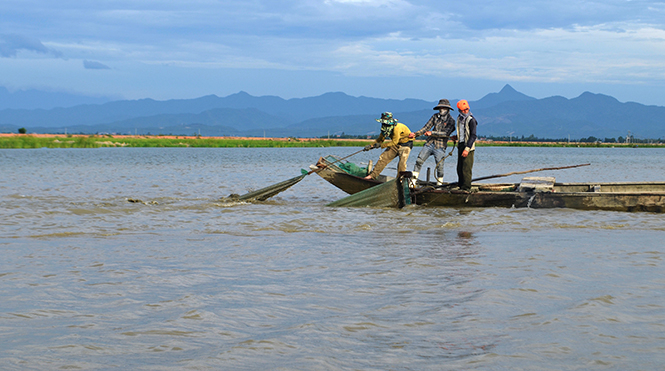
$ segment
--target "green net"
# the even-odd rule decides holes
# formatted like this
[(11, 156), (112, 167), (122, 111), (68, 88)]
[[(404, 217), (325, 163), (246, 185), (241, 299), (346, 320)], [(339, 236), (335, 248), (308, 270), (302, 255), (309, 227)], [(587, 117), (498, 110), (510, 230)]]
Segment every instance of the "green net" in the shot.
[(366, 167), (361, 167), (351, 162), (344, 162), (346, 163), (341, 163), (337, 166), (349, 174), (360, 177), (364, 177), (369, 174)]
[(405, 206), (411, 204), (411, 197), (409, 188), (407, 178), (397, 178), (346, 197), (328, 204), (327, 206), (336, 207), (395, 207), (400, 208)]
[(303, 169), (301, 171), (302, 175), (262, 188), (258, 190), (247, 193), (239, 196), (237, 195), (230, 195), (229, 198), (234, 200), (245, 201), (250, 201), (254, 200), (263, 201), (277, 194), (286, 190), (299, 182), (306, 176), (310, 173)]

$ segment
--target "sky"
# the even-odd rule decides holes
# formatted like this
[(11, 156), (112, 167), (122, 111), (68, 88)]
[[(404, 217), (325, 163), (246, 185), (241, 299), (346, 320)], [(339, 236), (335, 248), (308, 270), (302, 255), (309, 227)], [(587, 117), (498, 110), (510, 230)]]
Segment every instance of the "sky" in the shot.
[(151, 98), (160, 100), (194, 98), (211, 94), (225, 96), (243, 91), (255, 96), (274, 95), (287, 99), (315, 96), (328, 92), (342, 92), (354, 96), (397, 99), (414, 98), (435, 101), (442, 98), (476, 100), (509, 84), (519, 91), (538, 99), (558, 95), (572, 99), (586, 91), (614, 96), (618, 100), (665, 106), (665, 1), (619, 0), (500, 1), (380, 0), (63, 0), (1, 0), (0, 5), (0, 84), (11, 91), (34, 89), (127, 99)]

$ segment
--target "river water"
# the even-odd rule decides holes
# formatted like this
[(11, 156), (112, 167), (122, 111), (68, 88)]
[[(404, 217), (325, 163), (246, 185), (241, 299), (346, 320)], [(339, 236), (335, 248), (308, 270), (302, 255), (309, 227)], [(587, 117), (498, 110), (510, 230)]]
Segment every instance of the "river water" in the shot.
[[(291, 178), (325, 154), (348, 155), (359, 148), (233, 149), (100, 148), (75, 149), (0, 150), (0, 370), (86, 369), (199, 370), (652, 370), (665, 368), (665, 247), (665, 214), (555, 209), (487, 209), (407, 207), (401, 210), (365, 208), (330, 208), (325, 205), (346, 195), (314, 174), (265, 203), (224, 203), (219, 197), (243, 193)], [(640, 148), (477, 148), (474, 177), (546, 167), (592, 163), (583, 168), (537, 173), (560, 181), (665, 181), (665, 150)], [(378, 159), (379, 151), (369, 151), (351, 158), (358, 163)], [(454, 181), (454, 161), (446, 161), (446, 181)], [(520, 175), (502, 180), (520, 181)], [(411, 169), (418, 150), (408, 162)]]

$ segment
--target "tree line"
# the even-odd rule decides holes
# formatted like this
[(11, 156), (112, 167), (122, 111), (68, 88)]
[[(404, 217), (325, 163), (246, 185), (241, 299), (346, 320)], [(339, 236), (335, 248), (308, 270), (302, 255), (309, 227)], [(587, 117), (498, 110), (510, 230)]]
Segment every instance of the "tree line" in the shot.
[(656, 139), (650, 138), (636, 138), (632, 136), (628, 137), (619, 136), (618, 138), (602, 138), (591, 136), (584, 138), (575, 139), (565, 138), (540, 138), (533, 135), (527, 137), (523, 136), (488, 136), (480, 139), (494, 141), (517, 142), (544, 142), (542, 143), (554, 142), (558, 143), (565, 142), (596, 143), (662, 143), (665, 141), (660, 138)]
[[(618, 138), (602, 138), (591, 136), (584, 138), (575, 139), (565, 138), (542, 138), (532, 135), (528, 136), (490, 136), (480, 137), (478, 140), (512, 142), (531, 142), (554, 143), (570, 142), (591, 143), (663, 143), (665, 140), (660, 138), (656, 139), (650, 138), (636, 138), (632, 136), (628, 137), (619, 136)], [(359, 139), (374, 139), (378, 138), (379, 134), (371, 135), (352, 135), (342, 132), (341, 134), (327, 135), (321, 136), (318, 138)], [(418, 139), (426, 139), (425, 135), (417, 138)]]

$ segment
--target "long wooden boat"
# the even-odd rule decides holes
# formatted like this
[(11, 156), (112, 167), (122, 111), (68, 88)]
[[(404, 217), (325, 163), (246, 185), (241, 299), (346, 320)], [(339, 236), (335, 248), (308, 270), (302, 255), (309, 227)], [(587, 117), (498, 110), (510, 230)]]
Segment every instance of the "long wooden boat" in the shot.
[[(447, 186), (436, 187), (433, 183), (419, 181), (418, 186), (410, 188), (411, 203), (424, 206), (461, 207), (568, 208), (586, 210), (665, 212), (665, 182), (635, 182), (557, 183), (553, 177), (524, 177), (520, 183), (472, 183), (472, 192), (456, 190)], [(386, 182), (392, 178), (382, 177), (376, 180), (368, 180), (348, 173), (334, 163), (337, 159), (333, 156), (328, 156), (320, 159), (312, 168), (317, 168), (316, 173), (331, 184), (349, 194), (354, 194)], [(407, 171), (397, 181), (408, 182), (410, 175)], [(394, 207), (401, 207), (409, 202), (390, 204)], [(363, 205), (356, 200), (354, 205)], [(373, 198), (379, 197), (374, 193)]]

